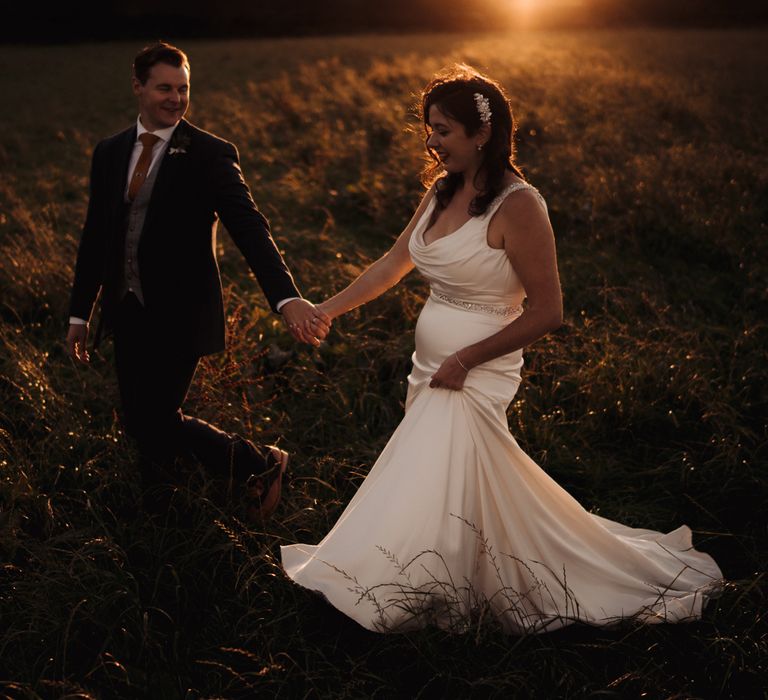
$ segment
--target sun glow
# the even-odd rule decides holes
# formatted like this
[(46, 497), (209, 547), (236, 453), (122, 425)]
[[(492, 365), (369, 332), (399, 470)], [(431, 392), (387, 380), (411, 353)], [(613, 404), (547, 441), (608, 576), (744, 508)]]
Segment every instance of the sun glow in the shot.
[(505, 0), (512, 22), (519, 27), (526, 27), (534, 25), (545, 25), (565, 21), (580, 13), (584, 8), (584, 0)]

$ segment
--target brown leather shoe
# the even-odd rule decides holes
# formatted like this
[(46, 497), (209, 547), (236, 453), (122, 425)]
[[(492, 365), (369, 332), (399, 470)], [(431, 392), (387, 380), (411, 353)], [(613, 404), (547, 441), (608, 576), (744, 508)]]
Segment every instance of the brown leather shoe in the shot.
[(273, 513), (280, 502), (282, 479), (289, 461), (289, 453), (275, 446), (270, 446), (267, 460), (268, 468), (261, 474), (254, 474), (249, 477), (246, 484), (246, 500), (247, 517), (250, 522), (266, 521)]

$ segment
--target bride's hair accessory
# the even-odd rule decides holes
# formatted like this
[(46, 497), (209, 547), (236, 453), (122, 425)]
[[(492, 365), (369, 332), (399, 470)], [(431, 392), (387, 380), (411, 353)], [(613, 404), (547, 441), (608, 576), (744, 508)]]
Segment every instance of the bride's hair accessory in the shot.
[(485, 124), (490, 124), (492, 113), (490, 107), (490, 103), (488, 98), (479, 92), (474, 93), (474, 98), (481, 122)]

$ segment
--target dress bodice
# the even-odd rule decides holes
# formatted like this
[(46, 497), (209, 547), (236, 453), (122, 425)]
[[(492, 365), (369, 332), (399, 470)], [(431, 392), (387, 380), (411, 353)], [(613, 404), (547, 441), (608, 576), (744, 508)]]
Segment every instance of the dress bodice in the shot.
[(524, 298), (524, 289), (504, 250), (492, 248), (487, 243), (488, 226), (495, 213), (509, 194), (522, 189), (532, 190), (545, 207), (544, 200), (535, 188), (527, 183), (516, 182), (505, 188), (491, 204), (483, 215), (471, 218), (455, 231), (428, 244), (423, 238), (436, 204), (434, 196), (417, 223), (409, 242), (409, 251), (416, 268), (429, 281), (433, 293), (472, 303), (485, 304), (519, 304)]

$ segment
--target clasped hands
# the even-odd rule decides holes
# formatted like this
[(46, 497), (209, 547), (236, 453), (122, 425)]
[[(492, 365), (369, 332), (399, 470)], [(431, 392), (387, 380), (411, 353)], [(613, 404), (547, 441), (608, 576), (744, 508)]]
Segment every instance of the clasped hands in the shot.
[(294, 339), (318, 347), (327, 336), (331, 327), (331, 317), (319, 307), (314, 305), (306, 299), (295, 299), (284, 304), (280, 310), (287, 327)]

